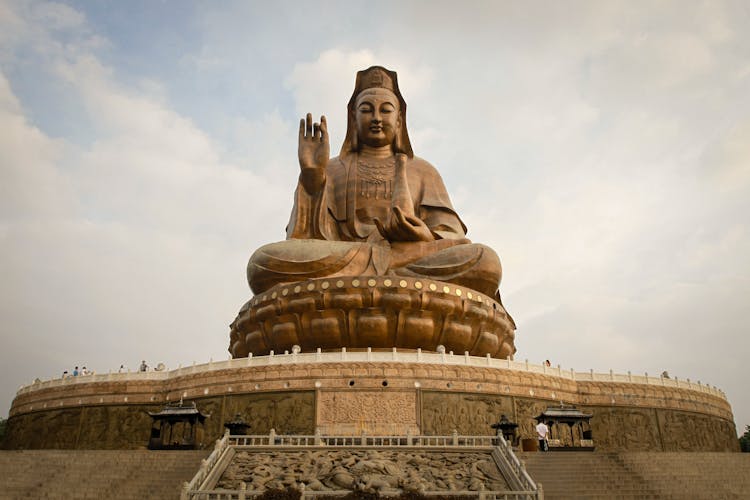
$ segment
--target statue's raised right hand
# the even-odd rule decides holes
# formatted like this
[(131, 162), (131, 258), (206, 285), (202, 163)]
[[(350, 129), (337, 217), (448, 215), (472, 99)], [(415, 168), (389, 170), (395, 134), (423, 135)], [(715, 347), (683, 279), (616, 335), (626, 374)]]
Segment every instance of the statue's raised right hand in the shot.
[(325, 169), (329, 159), (330, 149), (326, 118), (322, 115), (319, 123), (313, 123), (312, 116), (309, 112), (304, 119), (300, 120), (298, 147), (298, 155), (301, 172), (300, 178), (306, 190), (311, 193), (317, 192), (322, 188), (325, 178)]

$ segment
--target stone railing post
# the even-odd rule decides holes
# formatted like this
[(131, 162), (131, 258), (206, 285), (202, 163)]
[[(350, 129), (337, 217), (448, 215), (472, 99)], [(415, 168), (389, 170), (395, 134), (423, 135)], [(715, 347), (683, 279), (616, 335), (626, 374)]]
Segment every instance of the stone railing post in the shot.
[(314, 438), (314, 444), (317, 446), (321, 444), (321, 431), (319, 427), (316, 427)]
[(409, 430), (407, 431), (406, 440), (406, 445), (408, 446), (412, 446), (412, 442), (413, 442), (411, 430)]
[(454, 446), (458, 446), (459, 442), (458, 441), (458, 433), (456, 429), (454, 429), (452, 433), (452, 442)]
[(241, 481), (240, 484), (238, 500), (246, 500), (246, 496), (247, 484), (243, 481)]
[(189, 485), (188, 481), (184, 482), (181, 489), (180, 500), (188, 500)]
[(276, 434), (275, 429), (272, 428), (269, 433), (269, 444), (270, 446), (274, 446), (275, 444), (275, 440)]

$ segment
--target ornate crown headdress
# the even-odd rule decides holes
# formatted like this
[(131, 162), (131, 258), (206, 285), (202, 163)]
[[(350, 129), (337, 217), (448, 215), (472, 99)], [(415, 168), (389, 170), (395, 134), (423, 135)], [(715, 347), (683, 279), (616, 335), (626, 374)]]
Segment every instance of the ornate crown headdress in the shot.
[(393, 92), (400, 104), (400, 111), (401, 125), (394, 144), (395, 152), (403, 153), (412, 159), (414, 155), (411, 145), (406, 125), (406, 104), (399, 90), (396, 72), (388, 70), (381, 66), (373, 66), (357, 73), (354, 90), (348, 104), (347, 133), (340, 154), (342, 158), (349, 154), (358, 150), (355, 121), (354, 120), (354, 109), (357, 97), (362, 91), (372, 88), (382, 88)]

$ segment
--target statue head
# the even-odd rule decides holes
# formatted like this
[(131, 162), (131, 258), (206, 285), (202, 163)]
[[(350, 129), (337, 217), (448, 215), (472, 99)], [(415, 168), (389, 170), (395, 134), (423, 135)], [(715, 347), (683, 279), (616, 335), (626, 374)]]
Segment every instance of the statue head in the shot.
[[(347, 108), (347, 133), (339, 155), (343, 158), (351, 153), (359, 151), (362, 143), (382, 146), (390, 143), (393, 152), (406, 154), (410, 158), (414, 156), (406, 127), (406, 104), (398, 88), (397, 74), (380, 66), (373, 66), (357, 73), (355, 88)], [(376, 113), (381, 120), (381, 126), (370, 127), (372, 118)]]

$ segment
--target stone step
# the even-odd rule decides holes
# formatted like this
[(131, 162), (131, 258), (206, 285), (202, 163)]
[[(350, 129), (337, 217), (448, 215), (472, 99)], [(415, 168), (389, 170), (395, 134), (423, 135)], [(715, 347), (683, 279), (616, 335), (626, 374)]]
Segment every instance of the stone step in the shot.
[(181, 485), (193, 477), (200, 465), (200, 461), (208, 455), (209, 451), (88, 450), (35, 450), (31, 451), (10, 451), (0, 452), (0, 477), (4, 477), (0, 498), (94, 499), (107, 498), (129, 499), (152, 498), (178, 498)]
[(737, 453), (681, 453), (673, 452), (585, 453), (538, 453), (518, 453), (519, 458), (523, 460), (530, 475), (543, 485), (546, 498), (628, 498), (632, 497), (645, 498), (747, 498), (750, 490), (750, 455)]

